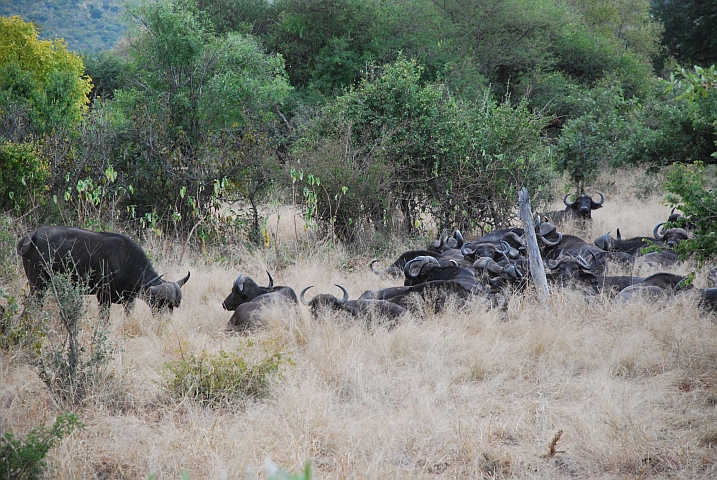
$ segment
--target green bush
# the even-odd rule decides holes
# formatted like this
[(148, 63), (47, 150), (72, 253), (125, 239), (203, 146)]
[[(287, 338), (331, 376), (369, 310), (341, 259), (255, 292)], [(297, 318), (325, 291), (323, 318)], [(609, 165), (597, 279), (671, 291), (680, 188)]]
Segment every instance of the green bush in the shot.
[(46, 468), (45, 457), (54, 444), (65, 436), (71, 434), (75, 429), (83, 427), (77, 415), (71, 413), (67, 413), (58, 416), (53, 426), (49, 429), (43, 426), (33, 428), (23, 439), (19, 439), (9, 432), (4, 433), (0, 438), (0, 479), (32, 480), (42, 478)]
[(46, 182), (49, 176), (49, 165), (39, 156), (35, 147), (28, 143), (21, 143), (5, 142), (0, 145), (0, 211), (7, 211), (12, 210), (18, 214), (23, 214), (33, 207), (45, 203)]
[(193, 398), (204, 406), (215, 407), (230, 405), (236, 401), (266, 397), (269, 393), (270, 378), (278, 373), (282, 360), (282, 353), (278, 352), (270, 353), (262, 360), (250, 363), (241, 353), (221, 351), (218, 355), (212, 355), (205, 352), (197, 356), (193, 355), (188, 359), (167, 363), (164, 376), (168, 383), (169, 391), (178, 398)]
[(693, 257), (699, 262), (704, 264), (717, 257), (717, 218), (715, 214), (717, 210), (717, 195), (713, 190), (717, 176), (714, 166), (707, 167), (699, 161), (692, 165), (676, 164), (667, 172), (666, 188), (669, 192), (666, 196), (667, 201), (682, 211), (684, 216), (689, 218), (696, 226), (693, 237), (682, 241), (675, 247), (681, 258)]

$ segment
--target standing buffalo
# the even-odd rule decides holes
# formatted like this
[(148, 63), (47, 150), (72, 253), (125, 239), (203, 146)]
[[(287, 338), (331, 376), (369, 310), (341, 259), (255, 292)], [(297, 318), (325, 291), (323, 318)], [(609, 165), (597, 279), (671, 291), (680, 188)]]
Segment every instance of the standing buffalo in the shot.
[(66, 226), (45, 226), (20, 239), (17, 245), (17, 253), (21, 256), (32, 295), (42, 294), (52, 274), (69, 274), (74, 282), (81, 282), (88, 288), (88, 292), (96, 295), (104, 316), (109, 316), (109, 308), (112, 303), (123, 304), (127, 312), (131, 309), (137, 296), (146, 301), (154, 311), (162, 309), (172, 310), (180, 305), (182, 298), (181, 288), (189, 278), (190, 274), (176, 282), (165, 282), (152, 266), (146, 254), (135, 241), (124, 235), (106, 232), (94, 232)]
[(569, 194), (564, 197), (563, 201), (566, 207), (565, 210), (548, 214), (552, 222), (559, 223), (572, 219), (584, 221), (592, 221), (591, 211), (597, 209), (602, 208), (604, 201), (604, 197), (602, 193), (598, 192), (601, 198), (599, 202), (594, 201), (590, 195), (578, 195), (573, 202), (568, 202)]
[(231, 292), (222, 303), (224, 309), (234, 311), (229, 321), (228, 328), (240, 331), (248, 330), (254, 327), (260, 310), (264, 307), (273, 303), (282, 302), (292, 305), (298, 305), (298, 299), (292, 288), (285, 286), (274, 286), (272, 278), (268, 271), (269, 283), (266, 287), (259, 287), (254, 280), (249, 277), (239, 275), (233, 284)]

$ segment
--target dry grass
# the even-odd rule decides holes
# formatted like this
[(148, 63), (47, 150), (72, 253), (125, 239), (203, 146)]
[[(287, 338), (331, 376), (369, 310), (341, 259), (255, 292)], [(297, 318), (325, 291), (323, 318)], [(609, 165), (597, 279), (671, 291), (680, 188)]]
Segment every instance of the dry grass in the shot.
[[(406, 321), (390, 332), (380, 327), (369, 332), (356, 324), (327, 317), (312, 321), (303, 306), (298, 314), (274, 306), (267, 313), (263, 327), (248, 337), (227, 334), (224, 329), (230, 315), (220, 306), (237, 274), (249, 274), (262, 284), (268, 268), (277, 282), (298, 290), (313, 283), (319, 291), (332, 292), (334, 282), (346, 285), (353, 299), (364, 290), (393, 285), (393, 281), (376, 277), (365, 266), (367, 258), (351, 258), (339, 249), (305, 249), (291, 257), (291, 266), (272, 250), (257, 253), (241, 250), (230, 252), (220, 261), (195, 256), (176, 266), (179, 253), (158, 244), (149, 246), (157, 255), (158, 267), (172, 280), (191, 270), (182, 306), (170, 317), (153, 317), (142, 302), (128, 318), (116, 306), (112, 312), (113, 338), (122, 346), (113, 366), (119, 383), (106, 388), (113, 394), (91, 399), (78, 413), (87, 427), (65, 439), (51, 451), (52, 478), (145, 478), (151, 471), (160, 479), (177, 479), (184, 468), (195, 478), (243, 478), (246, 471), (260, 472), (265, 457), (296, 471), (309, 459), (318, 478), (713, 478), (717, 477), (717, 325), (714, 316), (699, 311), (690, 295), (661, 304), (641, 300), (617, 305), (602, 297), (587, 302), (577, 291), (555, 291), (546, 306), (538, 305), (530, 295), (512, 298), (506, 312), (487, 311), (478, 304)], [(213, 410), (168, 395), (161, 374), (165, 364), (192, 353), (217, 353), (222, 350), (260, 353), (269, 348), (289, 352), (294, 364), (284, 363), (284, 375), (272, 384), (270, 397), (237, 408)], [(0, 354), (0, 428), (20, 433), (50, 420), (61, 410), (32, 371), (7, 354)], [(606, 194), (605, 207), (595, 212), (592, 238), (620, 225), (623, 235), (647, 235), (669, 212), (657, 196), (638, 203), (625, 186)]]

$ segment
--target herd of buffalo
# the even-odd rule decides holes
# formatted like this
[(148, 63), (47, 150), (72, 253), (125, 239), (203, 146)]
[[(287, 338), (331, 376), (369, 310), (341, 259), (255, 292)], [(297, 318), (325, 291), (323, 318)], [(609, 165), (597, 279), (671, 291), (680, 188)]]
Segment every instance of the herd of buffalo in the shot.
[[(239, 275), (222, 305), (233, 313), (229, 321), (229, 329), (241, 331), (249, 330), (260, 324), (262, 311), (267, 305), (280, 304), (295, 308), (300, 302), (310, 307), (313, 316), (324, 310), (340, 311), (368, 322), (385, 323), (390, 329), (402, 316), (414, 313), (428, 304), (435, 310), (441, 310), (448, 300), (459, 303), (471, 301), (484, 303), (488, 307), (505, 307), (509, 293), (526, 287), (530, 272), (523, 229), (517, 227), (493, 231), (479, 238), (465, 240), (459, 231), (435, 241), (424, 250), (406, 251), (385, 269), (376, 269), (376, 259), (369, 266), (377, 274), (403, 278), (403, 285), (363, 292), (356, 300), (350, 300), (346, 287), (335, 285), (342, 293), (340, 297), (325, 293), (318, 294), (307, 300), (306, 295), (311, 286), (304, 287), (298, 296), (289, 286), (275, 286), (270, 273), (268, 286), (260, 286), (250, 277)], [(557, 226), (569, 218), (589, 222), (592, 210), (602, 207), (604, 199), (601, 193), (599, 203), (587, 195), (578, 196), (573, 203), (564, 198), (565, 210), (546, 215), (548, 220), (536, 219), (535, 230), (549, 283), (575, 285), (587, 294), (604, 293), (624, 300), (636, 295), (665, 296), (695, 289), (701, 306), (713, 310), (717, 309), (717, 288), (694, 289), (684, 276), (666, 272), (645, 277), (607, 275), (610, 263), (630, 266), (636, 261), (667, 268), (678, 261), (672, 247), (690, 236), (690, 223), (673, 211), (666, 223), (673, 225), (679, 222), (685, 227), (664, 229), (665, 221), (655, 226), (652, 236), (623, 239), (618, 228), (616, 238), (607, 233), (590, 243), (577, 236), (560, 233)], [(181, 304), (182, 288), (191, 275), (174, 282), (165, 281), (154, 269), (146, 254), (136, 242), (124, 235), (104, 232), (100, 233), (64, 226), (45, 226), (18, 240), (17, 252), (22, 258), (32, 297), (40, 299), (53, 274), (64, 274), (97, 296), (103, 315), (108, 316), (111, 303), (122, 304), (128, 312), (138, 297), (146, 301), (154, 311), (171, 310)], [(647, 246), (658, 246), (657, 251), (642, 253)]]

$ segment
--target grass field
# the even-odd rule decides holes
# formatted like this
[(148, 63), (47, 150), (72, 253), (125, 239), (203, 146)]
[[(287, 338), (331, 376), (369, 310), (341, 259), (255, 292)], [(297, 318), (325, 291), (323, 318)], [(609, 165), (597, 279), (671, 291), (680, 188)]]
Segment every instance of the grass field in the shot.
[[(715, 315), (701, 312), (690, 294), (662, 302), (640, 300), (620, 304), (599, 296), (588, 301), (577, 291), (555, 289), (546, 305), (540, 305), (530, 293), (511, 297), (507, 310), (486, 310), (479, 302), (407, 320), (391, 331), (379, 327), (369, 331), (349, 319), (326, 316), (313, 321), (303, 305), (297, 312), (276, 306), (266, 311), (264, 326), (246, 337), (225, 332), (230, 313), (220, 307), (238, 273), (250, 275), (262, 285), (268, 268), (278, 284), (338, 294), (333, 283), (343, 284), (355, 299), (362, 291), (401, 283), (369, 272), (369, 255), (349, 255), (339, 247), (292, 247), (289, 233), (278, 248), (253, 253), (238, 246), (224, 253), (220, 262), (211, 255), (186, 255), (178, 266), (181, 248), (157, 241), (143, 245), (153, 253), (156, 268), (172, 281), (191, 271), (182, 306), (171, 316), (154, 317), (142, 301), (126, 318), (118, 305), (112, 309), (110, 337), (118, 347), (106, 382), (95, 386), (83, 405), (75, 409), (85, 427), (64, 438), (47, 456), (52, 479), (106, 479), (137, 478), (178, 479), (184, 469), (195, 479), (262, 477), (265, 458), (296, 472), (309, 460), (316, 478), (339, 479), (430, 478), (717, 478), (717, 326)], [(272, 376), (267, 397), (212, 408), (172, 395), (167, 386), (166, 364), (204, 353), (215, 355), (221, 351), (239, 352), (248, 359), (261, 358), (267, 351), (283, 353), (279, 375)], [(48, 424), (66, 408), (51, 395), (17, 350), (0, 353), (0, 430), (22, 434), (38, 424)], [(604, 208), (595, 211), (590, 239), (621, 226), (623, 236), (646, 235), (670, 213), (657, 194), (637, 200), (630, 180), (619, 176), (606, 180)], [(87, 323), (96, 322), (96, 301), (88, 296)], [(19, 292), (26, 280), (17, 274), (8, 289)], [(671, 270), (680, 274), (696, 270), (689, 264)], [(696, 286), (705, 286), (705, 273), (697, 272)]]

